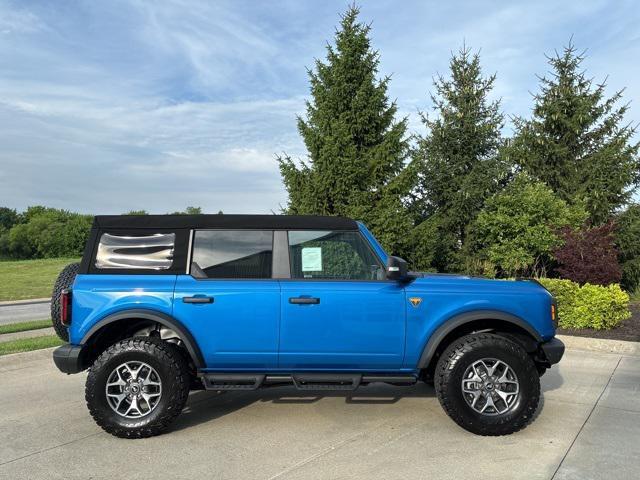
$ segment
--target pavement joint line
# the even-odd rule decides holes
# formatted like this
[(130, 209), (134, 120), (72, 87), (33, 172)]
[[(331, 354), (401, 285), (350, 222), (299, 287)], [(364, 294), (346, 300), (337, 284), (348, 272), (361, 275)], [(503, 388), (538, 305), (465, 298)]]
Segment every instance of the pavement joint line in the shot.
[(408, 436), (414, 433), (419, 430), (419, 428), (423, 426), (424, 422), (420, 424), (412, 427), (402, 433), (400, 433), (382, 444), (368, 453), (369, 456), (374, 455), (382, 450), (387, 448), (399, 440)]
[(55, 449), (61, 447), (99, 435), (104, 432), (95, 432), (97, 433), (90, 434), (61, 444), (42, 449), (38, 451), (30, 453), (2, 463), (0, 463), (0, 467), (14, 462), (20, 460), (36, 455), (50, 451)]
[[(268, 480), (274, 480), (283, 476), (326, 455), (336, 450), (357, 438), (367, 434), (369, 430), (373, 430), (374, 428), (359, 432), (341, 441), (331, 445), (323, 450), (304, 459), (290, 466), (268, 478)], [(385, 422), (376, 426), (375, 428), (382, 426)]]
[(557, 474), (568, 455), (585, 426), (591, 417), (604, 393), (608, 387), (618, 367), (621, 362), (623, 357), (621, 355), (607, 382), (588, 415), (581, 427), (563, 456), (561, 460), (553, 474), (550, 480), (554, 480)]

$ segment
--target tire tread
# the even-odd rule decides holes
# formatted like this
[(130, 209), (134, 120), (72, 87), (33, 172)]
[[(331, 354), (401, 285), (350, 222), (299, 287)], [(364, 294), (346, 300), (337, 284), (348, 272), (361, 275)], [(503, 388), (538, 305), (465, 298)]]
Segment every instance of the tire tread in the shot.
[[(526, 427), (534, 417), (539, 402), (540, 388), (539, 376), (533, 361), (522, 347), (510, 340), (499, 335), (488, 333), (479, 333), (465, 336), (455, 340), (445, 350), (439, 359), (434, 374), (434, 385), (439, 402), (447, 414), (459, 425), (469, 431), (484, 436), (496, 436), (514, 433)], [(534, 395), (524, 401), (527, 402), (521, 414), (510, 421), (489, 424), (480, 422), (469, 422), (455, 404), (454, 400), (445, 387), (451, 379), (453, 368), (463, 357), (476, 349), (489, 346), (503, 349), (520, 359), (525, 367), (526, 373), (525, 378), (521, 378), (519, 382), (530, 382), (534, 387)]]
[[(157, 435), (165, 431), (181, 412), (188, 398), (190, 377), (187, 363), (176, 347), (166, 342), (149, 337), (133, 337), (116, 343), (103, 352), (95, 361), (90, 369), (85, 388), (85, 398), (90, 414), (101, 428), (112, 435), (122, 438), (145, 438)], [(176, 388), (171, 389), (172, 394), (164, 411), (151, 423), (147, 423), (143, 420), (138, 427), (134, 426), (127, 428), (116, 425), (97, 407), (98, 401), (97, 395), (101, 394), (96, 385), (97, 377), (95, 373), (102, 369), (112, 359), (122, 354), (134, 351), (143, 351), (168, 365), (170, 371), (174, 372), (171, 381), (175, 382)]]
[(64, 267), (55, 281), (52, 293), (50, 307), (52, 324), (56, 333), (61, 340), (68, 342), (69, 340), (69, 335), (67, 327), (62, 324), (60, 316), (61, 315), (60, 294), (63, 290), (72, 286), (76, 276), (79, 272), (80, 267), (80, 263), (73, 263)]

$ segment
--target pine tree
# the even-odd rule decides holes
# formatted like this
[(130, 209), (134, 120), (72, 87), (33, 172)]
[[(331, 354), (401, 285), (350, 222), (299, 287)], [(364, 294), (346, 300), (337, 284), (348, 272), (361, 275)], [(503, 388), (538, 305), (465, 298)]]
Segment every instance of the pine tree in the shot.
[(550, 186), (555, 193), (565, 200), (570, 202), (583, 201), (593, 224), (603, 224), (617, 208), (627, 203), (640, 179), (639, 143), (630, 143), (637, 128), (622, 123), (629, 105), (618, 106), (624, 91), (619, 91), (609, 98), (605, 96), (606, 82), (595, 84), (580, 67), (586, 56), (578, 53), (571, 43), (562, 52), (547, 58), (552, 70), (550, 76), (540, 78), (540, 92), (534, 96), (533, 116), (530, 120), (515, 118), (516, 134), (514, 142), (515, 159), (529, 174)]
[(403, 171), (408, 149), (406, 134), (406, 119), (396, 121), (397, 104), (390, 101), (387, 94), (390, 77), (377, 78), (380, 57), (378, 52), (372, 49), (369, 38), (370, 26), (358, 21), (359, 8), (352, 5), (342, 17), (340, 27), (335, 35), (335, 45), (328, 45), (326, 61), (316, 60), (315, 69), (308, 72), (312, 99), (306, 103), (306, 118), (298, 117), (298, 128), (308, 151), (307, 161), (295, 162), (287, 155), (278, 157), (282, 178), (289, 195), (288, 214), (346, 215), (364, 220), (387, 248), (397, 253), (402, 247), (404, 235), (412, 223), (400, 200), (409, 189)]
[(436, 115), (433, 119), (423, 114), (422, 118), (427, 131), (426, 137), (419, 137), (417, 147), (413, 153), (411, 168), (416, 174), (418, 180), (411, 204), (411, 209), (420, 220), (427, 223), (420, 229), (435, 233), (437, 238), (429, 255), (418, 262), (424, 268), (429, 261), (440, 271), (451, 271), (460, 267), (458, 254), (465, 240), (466, 229), (483, 207), (485, 200), (505, 184), (509, 176), (509, 169), (498, 153), (503, 143), (501, 132), (504, 122), (499, 101), (490, 101), (488, 97), (494, 85), (495, 75), (483, 77), (479, 56), (464, 45), (450, 60), (450, 79), (439, 76), (434, 80), (435, 93), (431, 97)]

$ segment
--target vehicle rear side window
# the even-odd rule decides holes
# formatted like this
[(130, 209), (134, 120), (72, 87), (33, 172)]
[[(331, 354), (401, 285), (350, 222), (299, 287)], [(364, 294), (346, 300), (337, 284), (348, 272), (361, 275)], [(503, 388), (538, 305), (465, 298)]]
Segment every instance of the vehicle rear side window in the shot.
[(96, 255), (95, 267), (99, 269), (124, 269), (147, 270), (165, 270), (171, 268), (174, 256), (175, 238), (175, 233), (159, 233), (140, 235), (118, 235), (107, 233), (103, 233), (100, 238)]
[(383, 280), (385, 276), (384, 268), (372, 251), (368, 243), (364, 240), (359, 232), (345, 231), (289, 231), (289, 242), (291, 269), (291, 277), (298, 279), (368, 280)]
[(202, 230), (195, 232), (193, 248), (192, 265), (192, 274), (194, 268), (203, 272), (207, 278), (271, 278), (272, 272), (273, 242), (273, 231), (223, 230)]

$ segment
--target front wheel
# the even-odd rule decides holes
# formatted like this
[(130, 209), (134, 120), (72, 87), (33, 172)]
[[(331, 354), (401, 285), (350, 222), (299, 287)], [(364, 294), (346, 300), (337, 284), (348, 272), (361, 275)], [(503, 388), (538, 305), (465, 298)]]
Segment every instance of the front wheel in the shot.
[(540, 385), (538, 373), (534, 362), (522, 347), (510, 340), (495, 334), (482, 333), (468, 335), (453, 342), (442, 354), (436, 367), (435, 378), (435, 387), (438, 398), (446, 413), (461, 427), (475, 434), (495, 436), (511, 434), (525, 427), (533, 417), (538, 405), (540, 393)]
[(190, 377), (188, 364), (175, 345), (147, 337), (135, 337), (115, 343), (99, 356), (91, 367), (86, 384), (85, 395), (88, 408), (96, 423), (107, 432), (118, 437), (129, 438), (141, 438), (153, 436), (163, 432), (181, 412), (188, 397)]

